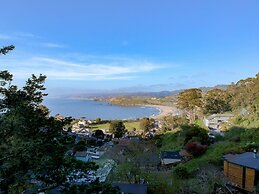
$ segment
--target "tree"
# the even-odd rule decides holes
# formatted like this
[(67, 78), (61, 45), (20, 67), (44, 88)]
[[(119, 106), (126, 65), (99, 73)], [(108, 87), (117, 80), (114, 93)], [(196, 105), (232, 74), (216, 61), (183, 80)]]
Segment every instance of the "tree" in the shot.
[(207, 114), (214, 114), (228, 112), (226, 111), (231, 111), (231, 104), (230, 106), (231, 96), (227, 93), (229, 92), (219, 89), (214, 89), (209, 91), (208, 91), (204, 98), (204, 113)]
[(102, 121), (101, 118), (97, 117), (99, 118), (95, 118), (97, 119), (95, 120), (97, 124), (101, 124)]
[(189, 173), (187, 168), (183, 166), (179, 165), (178, 166), (174, 168), (173, 173), (175, 177), (176, 175), (176, 178), (181, 179), (188, 179), (190, 177), (190, 173)]
[(122, 121), (111, 121), (110, 124), (109, 131), (113, 133), (116, 138), (120, 138), (125, 134), (127, 130), (126, 131), (125, 126)]
[(123, 144), (118, 144), (113, 147), (108, 153), (110, 157), (118, 163), (118, 169), (115, 174), (115, 181), (125, 181), (129, 183), (140, 183), (143, 179), (147, 181), (147, 177), (148, 177), (147, 173), (152, 169), (156, 168), (160, 161), (159, 156), (159, 150), (156, 146), (153, 141), (144, 141), (140, 143), (128, 140), (120, 140), (129, 143)]
[[(2, 96), (0, 106), (9, 109), (7, 113), (0, 115), (0, 193), (21, 193), (29, 188), (33, 190), (39, 187), (43, 187), (46, 189), (61, 185), (65, 186), (68, 190), (72, 187), (67, 181), (68, 175), (75, 171), (83, 171), (86, 173), (91, 170), (95, 170), (99, 167), (94, 163), (85, 163), (77, 160), (65, 154), (68, 150), (74, 146), (75, 141), (68, 133), (63, 130), (64, 126), (70, 123), (71, 119), (67, 119), (57, 120), (53, 117), (48, 117), (48, 110), (42, 106), (43, 96), (45, 96), (44, 89), (44, 82), (47, 77), (42, 75), (38, 76), (33, 75), (27, 81), (24, 87), (20, 89), (16, 85), (11, 85), (13, 75), (6, 71), (0, 71), (0, 79), (9, 82), (9, 87), (0, 88), (0, 93)], [(13, 49), (13, 47), (0, 49), (0, 54), (4, 54)], [(99, 191), (103, 186), (98, 183)], [(95, 185), (91, 184), (89, 186), (95, 187)]]
[(209, 138), (208, 134), (206, 130), (196, 125), (185, 125), (187, 126), (182, 126), (183, 130), (185, 133), (185, 140), (184, 142), (185, 144), (192, 141), (197, 141), (204, 145), (208, 145), (210, 141)]
[(143, 118), (142, 120), (141, 118), (140, 125), (140, 129), (144, 131), (145, 133), (149, 131), (150, 129), (154, 128), (155, 124), (155, 120), (151, 118)]
[(73, 150), (74, 152), (81, 151), (85, 151), (86, 149), (87, 144), (86, 140), (83, 139), (81, 140), (74, 146)]
[(0, 55), (5, 55), (9, 52), (15, 49), (15, 46), (11, 45), (10, 46), (6, 46), (0, 49)]
[(202, 92), (200, 89), (194, 88), (192, 89), (188, 89), (180, 93), (177, 98), (177, 104), (178, 108), (179, 108), (186, 111), (189, 116), (189, 118), (191, 123), (195, 120), (197, 111), (198, 111), (198, 108), (202, 107)]
[(183, 125), (187, 125), (189, 122), (189, 121), (186, 117), (180, 116), (167, 116), (163, 118), (163, 124), (164, 124), (163, 126), (165, 130), (170, 130), (174, 129)]
[(102, 130), (97, 129), (96, 131), (95, 129), (93, 136), (100, 139), (104, 139), (104, 134)]

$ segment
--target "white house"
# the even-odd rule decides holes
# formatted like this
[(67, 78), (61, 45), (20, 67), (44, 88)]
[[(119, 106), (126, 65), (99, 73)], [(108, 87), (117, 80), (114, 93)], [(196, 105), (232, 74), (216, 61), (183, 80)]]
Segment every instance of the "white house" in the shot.
[(8, 112), (8, 109), (6, 108), (2, 108), (4, 109), (0, 109), (0, 115), (4, 114)]
[(0, 86), (2, 87), (6, 85), (6, 82), (2, 80), (0, 80)]
[(89, 127), (88, 121), (86, 120), (79, 120), (79, 121), (73, 124), (72, 127), (72, 132), (78, 132), (76, 133), (81, 132), (89, 132), (89, 129), (86, 127)]
[(234, 117), (234, 115), (232, 114), (215, 114), (211, 115), (204, 119), (204, 122), (205, 126), (209, 128), (210, 129), (218, 130), (219, 129), (220, 123), (225, 122)]

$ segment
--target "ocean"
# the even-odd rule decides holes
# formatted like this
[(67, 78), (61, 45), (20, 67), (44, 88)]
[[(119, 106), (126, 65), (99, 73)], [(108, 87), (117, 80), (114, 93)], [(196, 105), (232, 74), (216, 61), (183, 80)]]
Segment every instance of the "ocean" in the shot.
[(55, 114), (60, 114), (64, 116), (70, 116), (75, 118), (79, 118), (84, 117), (87, 119), (93, 120), (99, 117), (103, 120), (128, 120), (146, 117), (156, 115), (160, 113), (159, 109), (153, 107), (143, 106), (127, 106), (111, 105), (110, 103), (90, 100), (70, 99), (55, 99), (45, 98), (43, 104), (48, 107), (52, 116), (57, 115)]

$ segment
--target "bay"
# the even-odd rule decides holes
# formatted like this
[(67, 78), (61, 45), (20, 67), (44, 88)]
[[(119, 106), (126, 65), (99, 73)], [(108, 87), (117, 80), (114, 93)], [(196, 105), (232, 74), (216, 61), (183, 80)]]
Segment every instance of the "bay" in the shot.
[(110, 103), (90, 100), (72, 99), (51, 99), (45, 98), (43, 104), (49, 108), (51, 116), (53, 116), (57, 114), (61, 114), (63, 116), (71, 116), (75, 118), (85, 117), (87, 119), (93, 120), (99, 117), (103, 120), (127, 120), (140, 118), (152, 116), (156, 115), (160, 113), (159, 109), (153, 107), (143, 106), (127, 106), (111, 105)]

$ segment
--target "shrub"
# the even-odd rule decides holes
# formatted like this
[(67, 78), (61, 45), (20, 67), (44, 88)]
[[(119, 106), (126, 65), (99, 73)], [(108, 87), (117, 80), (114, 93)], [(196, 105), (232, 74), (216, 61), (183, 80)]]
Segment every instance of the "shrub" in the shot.
[(189, 170), (185, 167), (180, 165), (180, 166), (175, 167), (173, 173), (175, 177), (181, 179), (185, 179), (189, 178), (190, 174), (188, 171)]
[(187, 151), (193, 155), (195, 157), (201, 156), (207, 149), (207, 145), (203, 145), (198, 142), (190, 142), (192, 143), (188, 143), (185, 148), (186, 150)]
[(104, 134), (102, 130), (98, 129), (94, 131), (93, 137), (99, 138), (100, 139), (104, 139)]
[(164, 117), (164, 120), (167, 125), (168, 128), (170, 129), (174, 129), (178, 127), (183, 125), (187, 125), (189, 122), (189, 121), (186, 117), (178, 116), (168, 116)]
[(201, 144), (204, 144), (209, 145), (210, 141), (209, 137), (207, 133), (207, 130), (204, 129), (196, 125), (187, 125), (182, 127), (185, 132), (185, 144), (195, 137), (195, 138), (199, 138)]
[(256, 150), (259, 149), (259, 144), (254, 142), (250, 143), (252, 142), (248, 143), (242, 148), (246, 151), (253, 151), (255, 148)]
[(226, 149), (223, 154), (225, 155), (226, 154), (240, 154), (244, 152), (244, 149), (238, 146), (234, 147), (231, 147)]

